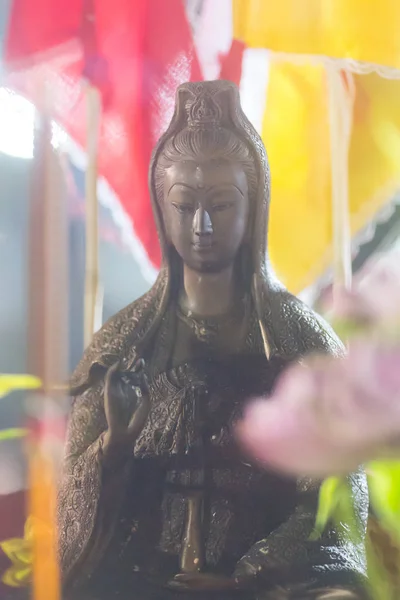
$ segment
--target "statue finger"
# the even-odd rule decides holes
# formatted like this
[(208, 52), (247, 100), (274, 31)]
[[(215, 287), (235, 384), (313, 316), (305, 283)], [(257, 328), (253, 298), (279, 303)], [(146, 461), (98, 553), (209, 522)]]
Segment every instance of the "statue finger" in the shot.
[(147, 375), (143, 372), (141, 380), (141, 385), (140, 385), (143, 396), (149, 398), (149, 385)]
[(144, 426), (150, 411), (150, 402), (148, 396), (143, 396), (140, 403), (130, 421), (128, 428), (128, 433), (131, 438), (136, 439), (141, 432)]
[(137, 373), (131, 372), (127, 375), (127, 379), (129, 380), (131, 387), (136, 397), (139, 399), (148, 395), (149, 395), (149, 386), (147, 377), (144, 371), (141, 371)]
[(105, 387), (104, 389), (105, 397), (108, 398), (110, 392), (110, 388), (112, 380), (114, 376), (118, 371), (120, 366), (120, 362), (118, 359), (107, 371), (105, 377)]
[(114, 434), (123, 429), (123, 422), (120, 415), (121, 410), (119, 393), (117, 391), (115, 384), (116, 375), (120, 367), (120, 361), (117, 361), (108, 369), (105, 377), (104, 398), (104, 406), (105, 414), (109, 430)]
[(145, 362), (143, 358), (140, 358), (134, 363), (132, 371), (135, 373), (138, 373), (144, 370), (145, 364)]

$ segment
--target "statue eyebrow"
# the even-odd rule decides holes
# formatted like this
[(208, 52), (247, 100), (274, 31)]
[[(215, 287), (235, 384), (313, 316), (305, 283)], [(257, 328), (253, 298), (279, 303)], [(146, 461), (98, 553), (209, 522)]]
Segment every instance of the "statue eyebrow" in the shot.
[(168, 195), (175, 186), (179, 186), (184, 187), (192, 191), (196, 191), (196, 188), (189, 185), (185, 183), (181, 182), (174, 182), (168, 191), (167, 193)]
[(207, 192), (213, 191), (220, 188), (226, 187), (230, 187), (236, 189), (244, 198), (244, 194), (243, 192), (239, 187), (234, 184), (230, 182), (225, 182), (217, 185), (211, 186), (207, 189)]
[[(204, 188), (207, 193), (216, 189), (218, 189), (224, 187), (232, 187), (238, 191), (242, 196), (244, 196), (243, 192), (239, 187), (234, 184), (230, 182), (223, 182), (223, 183), (216, 185), (207, 187), (207, 186)], [(174, 182), (168, 191), (167, 196), (175, 186), (180, 186), (189, 189), (189, 190), (194, 192), (199, 191), (197, 187), (190, 186), (189, 184), (181, 182)]]

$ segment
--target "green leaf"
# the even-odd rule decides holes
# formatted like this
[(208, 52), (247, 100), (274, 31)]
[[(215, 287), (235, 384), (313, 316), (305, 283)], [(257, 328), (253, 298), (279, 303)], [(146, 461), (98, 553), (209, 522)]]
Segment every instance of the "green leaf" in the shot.
[(355, 320), (349, 319), (330, 319), (330, 323), (336, 333), (340, 339), (347, 340), (352, 338), (356, 338), (364, 336), (368, 333), (369, 328), (367, 323), (359, 322)]
[(337, 529), (342, 530), (345, 535), (355, 543), (359, 542), (361, 538), (361, 530), (359, 529), (354, 509), (353, 493), (347, 478), (331, 477), (324, 481), (321, 486), (319, 496), (319, 503), (317, 512), (315, 528), (310, 540), (315, 540), (321, 537), (329, 522), (333, 522)]
[(385, 462), (373, 462), (368, 465), (368, 481), (370, 493), (371, 504), (381, 525), (395, 538), (398, 544), (400, 544), (400, 461), (387, 461)]
[(20, 563), (28, 565), (32, 563), (33, 550), (32, 547), (32, 542), (26, 540), (22, 538), (11, 538), (0, 543), (0, 547), (3, 551), (13, 563)]
[(311, 537), (312, 541), (318, 539), (326, 528), (329, 522), (334, 516), (338, 501), (338, 492), (342, 480), (337, 477), (332, 477), (325, 480), (321, 485), (319, 493), (319, 501), (314, 532)]
[(16, 390), (37, 389), (41, 387), (41, 381), (36, 377), (29, 375), (0, 375), (0, 398), (4, 397), (11, 392)]
[(357, 518), (354, 501), (353, 489), (348, 478), (341, 480), (339, 488), (337, 492), (338, 498), (337, 504), (335, 508), (334, 520), (336, 525), (337, 530), (341, 530), (354, 543), (361, 543), (363, 538), (363, 533), (360, 521)]
[(371, 540), (367, 536), (366, 544), (368, 567), (368, 586), (372, 600), (397, 600), (397, 593), (392, 583), (380, 556)]
[[(355, 512), (352, 491), (348, 480), (334, 477), (323, 482), (320, 489), (319, 500), (315, 530), (311, 539), (317, 540), (330, 522), (350, 540), (355, 543), (362, 542), (363, 535), (358, 523)], [(368, 466), (371, 499), (371, 503), (381, 524), (385, 528), (400, 541), (400, 462), (390, 461), (392, 462), (375, 462)], [(367, 546), (368, 554), (368, 587), (370, 600), (398, 600), (398, 591), (396, 591), (377, 550), (368, 540)]]
[(18, 563), (9, 568), (4, 574), (1, 580), (3, 584), (15, 588), (29, 587), (27, 586), (31, 583), (32, 577), (32, 566), (27, 566)]
[(28, 434), (26, 429), (16, 428), (9, 428), (11, 429), (0, 430), (0, 442), (19, 438), (24, 437)]

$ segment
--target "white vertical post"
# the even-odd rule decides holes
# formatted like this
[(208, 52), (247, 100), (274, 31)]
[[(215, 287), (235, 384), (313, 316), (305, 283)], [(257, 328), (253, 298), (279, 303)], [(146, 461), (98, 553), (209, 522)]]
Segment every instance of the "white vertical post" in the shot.
[(102, 297), (99, 293), (99, 281), (98, 216), (97, 182), (98, 178), (98, 147), (101, 113), (101, 95), (95, 87), (88, 85), (86, 94), (87, 106), (87, 163), (85, 189), (86, 201), (86, 258), (85, 281), (84, 320), (84, 341), (85, 347), (90, 343), (98, 322), (99, 305), (102, 301)]
[(349, 204), (349, 190), (348, 163), (351, 138), (354, 100), (354, 86), (351, 74), (343, 71), (330, 64), (327, 68), (327, 76), (329, 107), (331, 153), (332, 195), (333, 278), (334, 290), (344, 287), (351, 287), (352, 271), (351, 234)]
[(27, 408), (31, 433), (29, 444), (29, 523), (32, 528), (33, 560), (33, 600), (60, 600), (61, 594), (60, 576), (56, 550), (57, 540), (55, 517), (56, 507), (56, 481), (63, 444), (62, 427), (64, 422), (63, 415), (65, 397), (64, 390), (68, 369), (68, 250), (66, 194), (59, 158), (51, 143), (52, 132), (47, 84), (43, 82), (43, 105), (36, 121), (33, 166), (33, 181), (30, 205), (29, 304), (29, 371), (40, 377), (43, 384), (43, 392), (41, 396), (29, 398)]

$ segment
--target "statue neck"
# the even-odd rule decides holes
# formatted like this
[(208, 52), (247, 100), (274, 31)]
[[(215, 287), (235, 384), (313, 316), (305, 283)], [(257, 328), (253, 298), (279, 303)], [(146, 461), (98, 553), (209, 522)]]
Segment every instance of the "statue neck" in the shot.
[(233, 265), (218, 273), (202, 273), (194, 271), (184, 264), (183, 275), (183, 287), (179, 301), (181, 308), (186, 312), (191, 312), (197, 315), (205, 316), (215, 316), (222, 315), (231, 310), (233, 305), (239, 298), (238, 288), (235, 276), (235, 270)]

